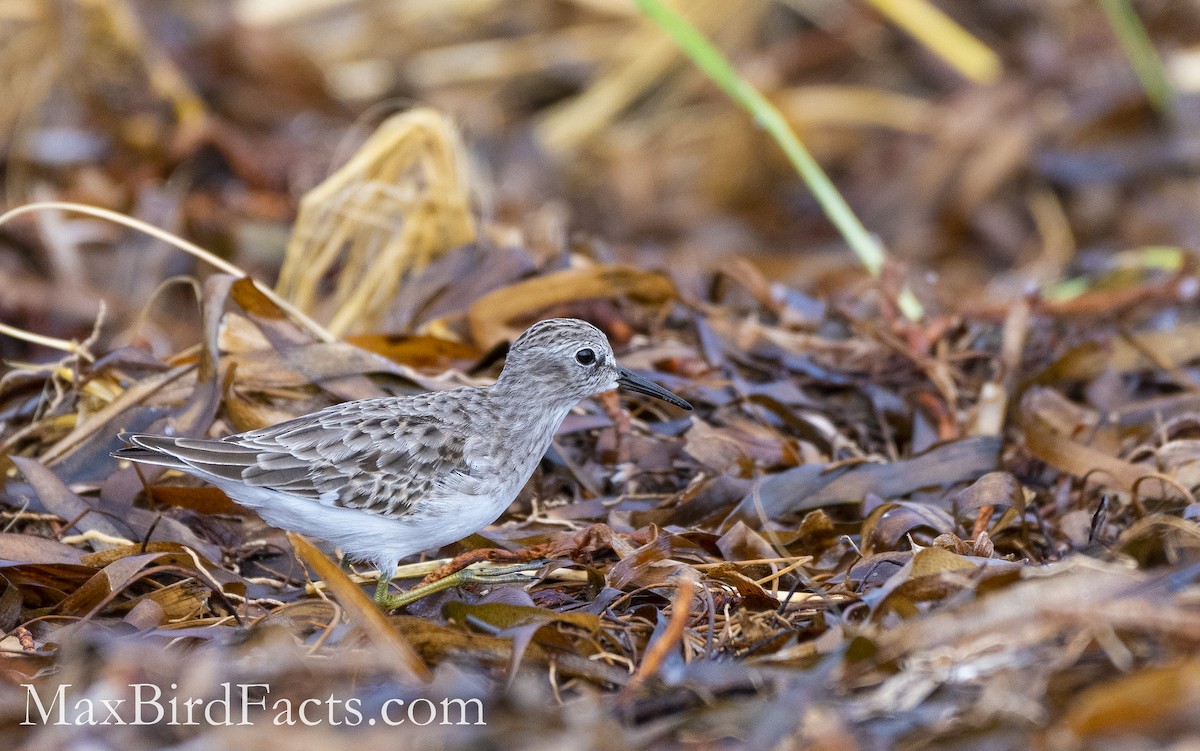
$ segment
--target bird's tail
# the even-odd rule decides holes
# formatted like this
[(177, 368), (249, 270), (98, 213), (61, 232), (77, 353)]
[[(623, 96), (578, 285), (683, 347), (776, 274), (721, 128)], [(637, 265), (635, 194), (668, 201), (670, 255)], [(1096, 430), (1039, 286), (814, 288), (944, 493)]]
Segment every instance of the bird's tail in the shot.
[(188, 469), (188, 465), (169, 451), (175, 447), (175, 439), (165, 436), (147, 434), (123, 433), (118, 436), (129, 445), (112, 453), (115, 458), (176, 469)]

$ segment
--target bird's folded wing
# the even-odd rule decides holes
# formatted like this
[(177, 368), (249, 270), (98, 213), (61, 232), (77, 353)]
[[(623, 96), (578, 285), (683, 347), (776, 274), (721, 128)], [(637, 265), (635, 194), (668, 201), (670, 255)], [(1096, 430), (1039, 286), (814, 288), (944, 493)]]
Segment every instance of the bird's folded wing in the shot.
[(124, 436), (133, 445), (117, 454), (123, 458), (175, 468), (219, 482), (223, 480), (278, 491), (331, 506), (352, 508), (388, 515), (402, 515), (422, 500), (442, 491), (449, 479), (454, 487), (473, 478), (462, 476), (464, 434), (433, 416), (400, 418), (393, 414), (341, 415), (335, 412), (314, 414), (274, 426), (217, 440), (144, 435)]

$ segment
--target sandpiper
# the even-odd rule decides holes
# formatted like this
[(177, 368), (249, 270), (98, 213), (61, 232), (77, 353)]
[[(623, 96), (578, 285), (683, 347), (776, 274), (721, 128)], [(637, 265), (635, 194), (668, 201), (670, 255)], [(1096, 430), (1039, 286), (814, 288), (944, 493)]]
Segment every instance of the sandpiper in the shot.
[(605, 335), (592, 325), (575, 319), (550, 319), (534, 324), (512, 344), (499, 378), (493, 385), (343, 403), (268, 427), (231, 435), (218, 440), (143, 434), (122, 435), (129, 446), (113, 454), (118, 458), (176, 469), (208, 481), (276, 527), (306, 535), (340, 548), (347, 557), (375, 564), (381, 572), (375, 600), (388, 608), (387, 587), (400, 559), (462, 539), (497, 520), (527, 482), (567, 413), (581, 399), (622, 386), (690, 410), (688, 402), (618, 364)]

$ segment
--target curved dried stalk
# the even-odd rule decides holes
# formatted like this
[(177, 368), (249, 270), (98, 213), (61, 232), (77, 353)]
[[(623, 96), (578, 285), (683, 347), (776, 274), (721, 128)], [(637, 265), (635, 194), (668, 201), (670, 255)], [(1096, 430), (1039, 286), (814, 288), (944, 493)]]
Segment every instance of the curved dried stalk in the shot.
[[(118, 212), (78, 203), (54, 201), (33, 202), (10, 210), (0, 216), (0, 226), (18, 216), (44, 210), (54, 210), (71, 211), (107, 220), (144, 233), (184, 251), (233, 276), (251, 278), (245, 271), (193, 243), (164, 230)], [(326, 342), (336, 341), (336, 337), (301, 311), (283, 299), (267, 286), (256, 280), (250, 279), (257, 288), (297, 322), (316, 337)]]
[(90, 361), (94, 359), (89, 352), (78, 343), (71, 340), (66, 340), (39, 334), (5, 324), (0, 322), (0, 334), (41, 346), (66, 352), (73, 355), (82, 357)]

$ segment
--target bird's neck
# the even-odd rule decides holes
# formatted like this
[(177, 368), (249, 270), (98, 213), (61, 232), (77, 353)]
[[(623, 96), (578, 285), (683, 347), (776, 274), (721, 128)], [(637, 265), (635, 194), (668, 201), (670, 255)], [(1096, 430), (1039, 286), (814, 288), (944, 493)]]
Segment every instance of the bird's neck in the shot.
[(501, 418), (500, 423), (506, 426), (509, 440), (513, 442), (513, 447), (520, 445), (540, 457), (548, 447), (551, 439), (565, 417), (579, 399), (569, 399), (560, 393), (539, 393), (540, 389), (530, 389), (526, 383), (515, 387), (502, 378), (488, 389), (491, 404)]

